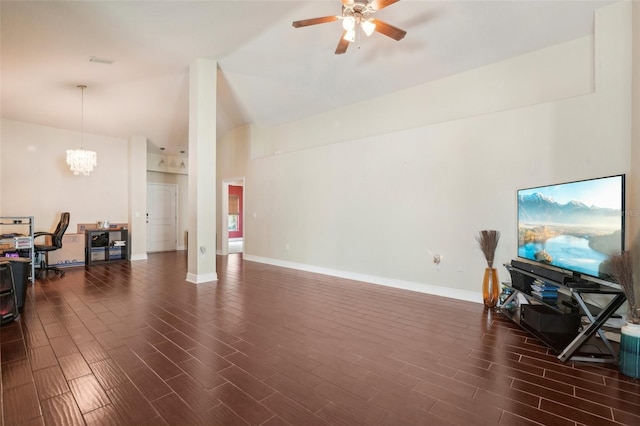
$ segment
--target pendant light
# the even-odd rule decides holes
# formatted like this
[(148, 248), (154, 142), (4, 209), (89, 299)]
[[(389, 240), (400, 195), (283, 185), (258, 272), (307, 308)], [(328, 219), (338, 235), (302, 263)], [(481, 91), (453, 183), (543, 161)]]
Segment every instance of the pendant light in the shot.
[(70, 149), (66, 151), (66, 161), (74, 175), (83, 175), (88, 176), (93, 169), (97, 166), (97, 153), (94, 151), (86, 150), (82, 147), (83, 143), (84, 107), (84, 90), (88, 86), (84, 85), (80, 85), (76, 86), (81, 90), (81, 132), (80, 130), (81, 138), (81, 145), (80, 149)]

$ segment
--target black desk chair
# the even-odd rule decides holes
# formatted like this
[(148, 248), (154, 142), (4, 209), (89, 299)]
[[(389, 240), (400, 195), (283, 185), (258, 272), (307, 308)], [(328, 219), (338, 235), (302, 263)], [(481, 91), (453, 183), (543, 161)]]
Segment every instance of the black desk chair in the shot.
[(36, 275), (39, 279), (41, 271), (45, 271), (45, 277), (47, 271), (54, 271), (56, 275), (64, 276), (65, 271), (57, 267), (48, 265), (48, 252), (60, 249), (62, 246), (62, 238), (69, 224), (70, 212), (63, 212), (61, 215), (60, 220), (54, 232), (38, 232), (34, 233), (34, 240), (40, 237), (45, 237), (49, 244), (34, 244), (34, 250), (40, 260), (40, 267), (36, 269)]

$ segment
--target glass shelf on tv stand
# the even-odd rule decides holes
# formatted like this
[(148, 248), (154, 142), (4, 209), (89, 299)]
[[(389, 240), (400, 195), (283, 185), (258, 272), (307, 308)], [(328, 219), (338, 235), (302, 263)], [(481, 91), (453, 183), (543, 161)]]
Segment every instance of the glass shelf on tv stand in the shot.
[[(532, 294), (530, 290), (522, 289), (513, 286), (509, 283), (502, 283), (515, 291), (501, 304), (500, 311), (559, 354), (557, 358), (564, 362), (568, 360), (608, 363), (618, 363), (618, 355), (602, 329), (605, 323), (626, 300), (623, 290), (603, 285), (590, 285), (586, 286), (574, 285), (567, 285), (541, 277), (533, 273), (508, 265), (504, 265), (508, 271), (515, 270), (520, 273), (557, 286), (565, 291), (559, 291), (557, 299), (540, 298)], [(536, 330), (521, 321), (519, 305), (515, 312), (504, 308), (513, 304), (517, 300), (518, 294), (522, 294), (528, 303), (541, 304), (558, 314), (567, 314), (578, 311), (587, 319), (587, 324), (583, 324), (582, 328), (577, 335), (560, 333), (544, 333)], [(582, 356), (580, 350), (591, 339), (597, 335), (603, 347), (596, 353)], [(612, 295), (605, 307), (597, 307), (585, 301), (584, 295)]]

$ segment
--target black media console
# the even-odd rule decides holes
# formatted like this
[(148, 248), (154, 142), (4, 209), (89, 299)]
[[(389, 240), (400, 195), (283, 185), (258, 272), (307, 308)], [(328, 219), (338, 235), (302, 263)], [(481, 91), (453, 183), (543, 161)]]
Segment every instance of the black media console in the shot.
[[(513, 293), (501, 304), (500, 311), (559, 354), (557, 358), (564, 362), (568, 360), (618, 363), (617, 352), (607, 338), (602, 328), (604, 324), (626, 300), (623, 290), (590, 281), (544, 267), (512, 259), (512, 263), (504, 265), (511, 275), (511, 282), (502, 284), (513, 289)], [(557, 288), (556, 297), (541, 297), (536, 291), (539, 286)], [(603, 307), (598, 307), (586, 300), (591, 294), (605, 300)]]

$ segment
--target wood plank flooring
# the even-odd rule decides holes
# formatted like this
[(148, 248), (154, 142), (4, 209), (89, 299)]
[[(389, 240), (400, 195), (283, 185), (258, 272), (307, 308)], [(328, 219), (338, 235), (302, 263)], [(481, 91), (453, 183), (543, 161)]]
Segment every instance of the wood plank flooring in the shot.
[(2, 425), (379, 425), (640, 425), (640, 381), (621, 376), (615, 367), (583, 363), (561, 363), (547, 349), (503, 317), (476, 304), (243, 261), (240, 253), (218, 258), (219, 282), (195, 285), (186, 282), (186, 256), (184, 252), (150, 254), (149, 260), (70, 269), (62, 279), (52, 275), (29, 286), (27, 305), (19, 320), (1, 328)]

